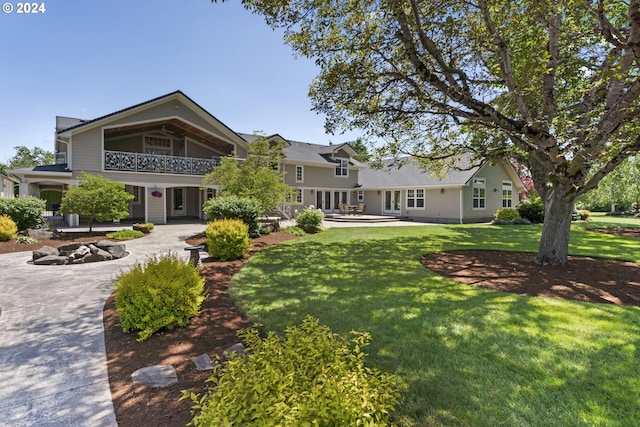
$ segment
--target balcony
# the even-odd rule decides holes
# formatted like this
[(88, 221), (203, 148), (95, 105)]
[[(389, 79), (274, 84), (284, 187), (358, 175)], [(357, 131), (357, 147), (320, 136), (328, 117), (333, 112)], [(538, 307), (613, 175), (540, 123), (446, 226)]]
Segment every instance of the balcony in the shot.
[(198, 175), (203, 176), (207, 174), (220, 164), (220, 159), (208, 159), (149, 154), (115, 151), (104, 151), (104, 169), (111, 171), (123, 171), (149, 173), (190, 175)]

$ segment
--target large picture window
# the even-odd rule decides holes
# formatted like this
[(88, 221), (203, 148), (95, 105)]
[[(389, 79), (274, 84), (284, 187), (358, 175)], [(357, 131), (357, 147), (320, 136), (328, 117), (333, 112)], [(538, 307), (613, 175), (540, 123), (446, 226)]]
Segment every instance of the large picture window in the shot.
[(481, 178), (477, 178), (473, 180), (472, 197), (472, 205), (473, 209), (485, 209), (486, 205), (486, 186), (485, 179)]
[(407, 208), (411, 208), (415, 209), (420, 208), (424, 208), (425, 204), (424, 189), (408, 189), (406, 197), (407, 203)]
[(512, 184), (510, 181), (503, 181), (502, 186), (502, 207), (505, 208), (511, 208), (512, 206), (513, 193)]

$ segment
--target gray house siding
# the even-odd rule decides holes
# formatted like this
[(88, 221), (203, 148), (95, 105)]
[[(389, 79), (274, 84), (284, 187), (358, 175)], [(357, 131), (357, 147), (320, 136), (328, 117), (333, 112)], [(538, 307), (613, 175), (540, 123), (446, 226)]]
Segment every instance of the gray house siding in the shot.
[(293, 187), (316, 188), (325, 188), (330, 189), (334, 188), (341, 189), (352, 189), (358, 184), (358, 169), (349, 169), (348, 177), (335, 177), (335, 167), (325, 167), (304, 165), (304, 180), (302, 183), (296, 182), (296, 164), (285, 164), (285, 183)]
[[(479, 170), (464, 188), (463, 196), (464, 206), (464, 222), (475, 222), (490, 221), (494, 219), (494, 215), (498, 209), (502, 207), (502, 185), (503, 181), (507, 181), (512, 182), (513, 187), (512, 198), (512, 207), (516, 206), (518, 202), (518, 189), (505, 169), (500, 164), (494, 165), (486, 164)], [(486, 193), (485, 204), (485, 208), (473, 208), (473, 183), (474, 179), (484, 179)]]

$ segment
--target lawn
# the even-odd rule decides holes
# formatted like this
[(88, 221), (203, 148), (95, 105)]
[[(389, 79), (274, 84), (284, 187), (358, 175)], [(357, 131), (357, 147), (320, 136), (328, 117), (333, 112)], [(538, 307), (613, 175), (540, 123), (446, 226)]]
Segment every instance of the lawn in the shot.
[[(453, 226), (338, 228), (273, 247), (255, 255), (233, 280), (229, 291), (252, 321), (261, 323), (265, 329), (280, 331), (310, 314), (342, 335), (352, 330), (370, 331), (373, 340), (368, 350), (368, 364), (401, 375), (409, 386), (397, 408), (397, 423), (408, 426), (445, 425), (491, 426), (634, 426), (640, 418), (640, 308), (592, 304), (518, 296), (480, 289), (437, 276), (422, 267), (418, 257), (429, 252), (453, 249), (496, 249), (535, 252), (541, 226), (457, 225)], [(640, 225), (640, 221), (599, 217), (595, 222), (573, 225), (570, 253), (640, 261), (640, 247), (637, 240), (584, 231), (593, 226)]]

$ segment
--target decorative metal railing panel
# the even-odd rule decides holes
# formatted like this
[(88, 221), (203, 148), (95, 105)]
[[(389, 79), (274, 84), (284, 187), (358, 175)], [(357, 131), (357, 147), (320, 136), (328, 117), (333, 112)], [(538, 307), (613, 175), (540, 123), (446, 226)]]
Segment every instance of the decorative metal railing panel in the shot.
[(182, 174), (186, 175), (205, 175), (212, 171), (220, 163), (219, 159), (206, 159), (150, 154), (114, 151), (105, 151), (104, 160), (104, 166), (105, 170), (123, 171), (130, 171), (150, 173)]

